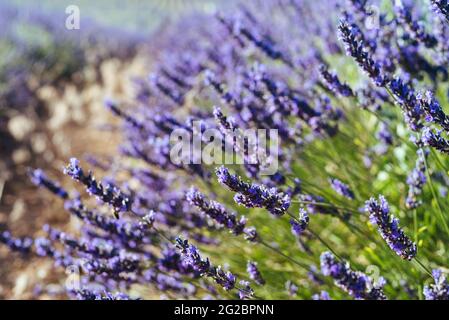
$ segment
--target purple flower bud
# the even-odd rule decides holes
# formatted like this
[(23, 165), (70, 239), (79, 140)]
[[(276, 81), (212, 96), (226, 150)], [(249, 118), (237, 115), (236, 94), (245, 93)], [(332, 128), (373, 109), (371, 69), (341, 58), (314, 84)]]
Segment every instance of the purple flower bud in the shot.
[(426, 120), (430, 121), (436, 124), (441, 126), (446, 132), (449, 132), (449, 118), (444, 112), (441, 107), (439, 103), (434, 97), (433, 93), (430, 91), (426, 91), (425, 96), (419, 95), (417, 97), (423, 109), (426, 114)]
[(220, 266), (216, 267), (211, 264), (208, 258), (203, 259), (198, 249), (194, 246), (188, 243), (188, 240), (184, 240), (179, 237), (176, 240), (177, 246), (181, 253), (183, 261), (186, 265), (192, 268), (200, 274), (200, 275), (212, 278), (215, 282), (221, 286), (226, 290), (231, 290), (235, 287), (236, 279), (235, 275), (230, 272), (225, 272)]
[(328, 252), (321, 253), (321, 270), (323, 275), (332, 277), (337, 285), (356, 299), (375, 300), (385, 300), (386, 297), (382, 289), (382, 284), (374, 284), (372, 280), (362, 272), (352, 270), (347, 262), (339, 262), (332, 253)]
[(299, 216), (298, 220), (291, 218), (290, 221), (292, 233), (299, 238), (301, 235), (306, 229), (309, 223), (309, 217), (307, 211), (300, 207), (299, 212)]
[(406, 260), (411, 260), (416, 256), (417, 252), (416, 244), (408, 238), (399, 226), (399, 220), (390, 214), (390, 211), (388, 203), (384, 197), (380, 194), (378, 202), (375, 198), (372, 198), (365, 203), (365, 210), (369, 215), (370, 220), (373, 225), (376, 225), (382, 237), (393, 251), (402, 258)]
[(312, 296), (312, 299), (315, 300), (331, 300), (330, 296), (327, 291), (322, 291), (318, 294), (316, 294)]
[(335, 178), (330, 178), (329, 181), (333, 189), (339, 194), (347, 198), (348, 199), (352, 200), (354, 199), (354, 195), (352, 191), (350, 190), (349, 186), (344, 183), (341, 181)]
[(368, 75), (372, 79), (376, 85), (380, 86), (384, 86), (387, 82), (386, 77), (382, 74), (381, 69), (379, 63), (374, 61), (368, 52), (366, 45), (362, 39), (361, 41), (359, 36), (361, 33), (360, 29), (355, 24), (351, 24), (345, 20), (341, 20), (338, 27), (340, 34), (340, 39), (344, 42), (346, 49), (347, 54), (353, 57), (359, 65)]
[(233, 234), (238, 235), (243, 233), (245, 227), (246, 221), (245, 217), (241, 217), (241, 219), (237, 220), (236, 214), (227, 212), (226, 208), (218, 202), (214, 201), (207, 201), (202, 193), (193, 187), (186, 193), (186, 198), (189, 203), (195, 206), (201, 210), (204, 214), (210, 217), (214, 220), (219, 224), (229, 229)]
[(354, 96), (354, 94), (351, 88), (346, 84), (341, 82), (336, 74), (330, 73), (328, 69), (325, 65), (321, 65), (319, 69), (321, 75), (325, 83), (329, 89), (335, 93), (340, 95), (344, 97), (349, 97)]
[(80, 166), (79, 161), (75, 158), (71, 158), (68, 166), (64, 169), (64, 173), (70, 176), (75, 180), (79, 181), (86, 186), (88, 192), (92, 195), (96, 196), (100, 200), (105, 203), (110, 205), (114, 208), (114, 212), (123, 212), (131, 210), (131, 206), (132, 202), (129, 196), (123, 193), (119, 188), (115, 186), (111, 183), (104, 185), (100, 182), (96, 181), (91, 172), (86, 175)]
[(286, 288), (288, 294), (292, 297), (297, 295), (298, 289), (298, 288), (292, 281), (288, 280), (285, 284), (285, 288)]
[(250, 184), (243, 181), (238, 176), (230, 174), (227, 168), (223, 166), (216, 169), (216, 174), (220, 183), (226, 185), (231, 190), (237, 193), (233, 199), (239, 204), (249, 208), (256, 207), (262, 207), (268, 210), (272, 214), (276, 216), (282, 216), (286, 212), (290, 205), (290, 198), (287, 194), (279, 193), (276, 188), (268, 188), (262, 185)]
[(434, 9), (437, 13), (441, 14), (441, 16), (445, 18), (448, 23), (449, 21), (449, 4), (447, 0), (431, 0), (432, 6), (433, 4)]
[(68, 192), (57, 183), (49, 179), (41, 169), (37, 169), (35, 170), (31, 170), (29, 174), (32, 182), (36, 185), (38, 186), (42, 186), (46, 188), (50, 191), (63, 199), (68, 199)]
[(251, 279), (257, 283), (259, 285), (264, 285), (265, 283), (265, 281), (262, 276), (258, 268), (257, 267), (257, 263), (249, 261), (248, 260), (247, 267), (247, 271)]
[(442, 131), (437, 131), (435, 132), (431, 129), (429, 127), (425, 127), (422, 132), (421, 141), (424, 146), (430, 146), (443, 153), (449, 153), (449, 141), (443, 138), (440, 133)]
[(436, 269), (432, 272), (434, 280), (434, 284), (424, 286), (423, 293), (426, 300), (449, 300), (449, 285), (444, 274), (440, 270)]
[(246, 299), (253, 297), (254, 293), (253, 289), (250, 287), (250, 283), (248, 281), (242, 280), (239, 283), (240, 286), (238, 294), (239, 295), (239, 299), (243, 300)]
[(33, 244), (33, 239), (28, 237), (20, 238), (14, 238), (9, 231), (2, 231), (4, 232), (0, 232), (0, 243), (2, 243), (10, 248), (10, 250), (18, 252), (25, 254), (30, 252)]
[(426, 156), (423, 150), (419, 149), (417, 153), (419, 158), (417, 158), (415, 167), (407, 177), (407, 184), (409, 188), (407, 196), (406, 203), (407, 208), (412, 209), (416, 208), (420, 206), (422, 202), (418, 198), (421, 194), (424, 186), (427, 180), (425, 172), (425, 161), (424, 157)]
[(406, 7), (400, 2), (396, 2), (395, 9), (398, 17), (399, 23), (400, 21), (408, 33), (413, 38), (424, 44), (427, 48), (431, 48), (435, 47), (438, 43), (437, 39), (432, 35), (426, 32), (423, 25), (419, 22), (413, 19), (412, 14), (412, 8)]

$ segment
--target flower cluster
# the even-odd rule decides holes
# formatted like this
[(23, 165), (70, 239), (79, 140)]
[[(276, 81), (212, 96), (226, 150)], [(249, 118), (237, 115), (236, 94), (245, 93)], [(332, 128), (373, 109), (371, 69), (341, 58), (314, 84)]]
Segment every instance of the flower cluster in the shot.
[(435, 283), (424, 287), (423, 292), (426, 300), (449, 300), (449, 285), (446, 280), (446, 276), (439, 270), (435, 269), (432, 273)]
[(408, 176), (406, 181), (409, 188), (406, 200), (406, 206), (410, 209), (414, 209), (421, 205), (422, 201), (418, 198), (421, 194), (424, 186), (427, 180), (425, 171), (426, 171), (425, 163), (425, 159), (426, 155), (424, 150), (419, 149), (417, 153), (418, 156), (415, 167)]
[(302, 208), (300, 208), (299, 213), (299, 218), (297, 219), (292, 218), (290, 219), (291, 229), (293, 234), (298, 237), (306, 230), (309, 223), (309, 218), (308, 214), (306, 210)]
[(328, 68), (324, 65), (321, 65), (319, 69), (321, 75), (328, 88), (337, 94), (338, 94), (344, 97), (349, 97), (354, 96), (354, 94), (351, 88), (346, 84), (341, 82), (337, 75), (334, 73), (329, 72)]
[(354, 193), (350, 190), (349, 186), (344, 183), (338, 179), (334, 178), (330, 179), (329, 180), (329, 181), (333, 189), (339, 194), (347, 198), (348, 199), (353, 200), (354, 198)]
[(422, 142), (424, 146), (430, 146), (443, 153), (449, 153), (449, 141), (442, 137), (440, 131), (435, 131), (428, 127), (427, 127), (423, 129), (422, 133), (421, 142)]
[(321, 254), (321, 270), (324, 276), (330, 276), (335, 280), (336, 284), (347, 292), (356, 299), (377, 300), (385, 300), (386, 297), (382, 290), (383, 282), (376, 284), (367, 276), (360, 272), (351, 270), (349, 263), (337, 261), (336, 257), (331, 252), (325, 252)]
[(340, 23), (338, 27), (340, 34), (341, 39), (345, 45), (347, 54), (353, 57), (357, 62), (360, 66), (368, 75), (378, 86), (383, 86), (388, 81), (382, 73), (380, 64), (374, 61), (370, 55), (363, 39), (361, 39), (361, 35), (360, 30), (358, 26), (343, 19)]
[(439, 13), (449, 22), (449, 4), (447, 0), (431, 0), (431, 2), (433, 5), (436, 11)]
[(189, 203), (197, 207), (205, 214), (210, 217), (218, 223), (224, 226), (230, 230), (233, 234), (237, 235), (241, 234), (244, 230), (246, 223), (246, 218), (242, 217), (238, 220), (235, 213), (228, 213), (224, 206), (219, 203), (215, 201), (207, 201), (202, 193), (199, 192), (196, 188), (192, 187), (186, 194), (186, 198)]
[(101, 182), (97, 182), (90, 171), (87, 176), (80, 166), (79, 162), (76, 158), (72, 158), (69, 163), (64, 172), (75, 180), (79, 181), (86, 186), (88, 192), (96, 197), (103, 202), (110, 205), (114, 208), (115, 212), (123, 212), (131, 210), (131, 200), (129, 196), (125, 194), (113, 184), (109, 183), (104, 186)]
[[(101, 159), (96, 154), (87, 159), (91, 166), (104, 174), (100, 181), (74, 157), (63, 171), (88, 191), (80, 194), (51, 179), (40, 169), (28, 171), (33, 183), (50, 191), (74, 221), (69, 227), (45, 225), (36, 238), (13, 236), (3, 225), (16, 229), (18, 216), (27, 210), (10, 196), (15, 184), (3, 178), (3, 163), (0, 180), (1, 209), (12, 207), (11, 213), (0, 217), (0, 243), (24, 258), (39, 256), (53, 261), (56, 267), (76, 271), (82, 287), (66, 292), (69, 297), (100, 300), (130, 299), (136, 294), (145, 298), (146, 292), (159, 292), (162, 298), (242, 299), (303, 297), (326, 300), (348, 294), (356, 299), (385, 299), (382, 278), (377, 282), (358, 270), (382, 262), (385, 277), (392, 280), (387, 292), (391, 298), (418, 298), (418, 273), (440, 261), (433, 253), (445, 238), (446, 220), (436, 189), (447, 191), (449, 184), (446, 170), (449, 151), (449, 119), (445, 112), (449, 62), (449, 26), (444, 19), (435, 19), (425, 12), (431, 8), (396, 4), (396, 12), (373, 12), (375, 1), (353, 0), (345, 8), (336, 0), (292, 1), (266, 0), (262, 5), (241, 1), (224, 13), (183, 16), (182, 21), (158, 34), (162, 38), (150, 44), (150, 75), (133, 81), (136, 98), (115, 102), (107, 99), (105, 106), (123, 125), (113, 127), (120, 143), (117, 152)], [(434, 271), (435, 282), (424, 287), (424, 296), (429, 299), (447, 298), (448, 284), (442, 272)], [(225, 152), (224, 163), (209, 163), (197, 155), (216, 137), (221, 140), (220, 151)], [(404, 206), (414, 211), (403, 215), (400, 226), (384, 197), (372, 198), (361, 208), (361, 201), (380, 191), (388, 196), (394, 207)], [(414, 224), (416, 243), (424, 243), (417, 258), (417, 245), (402, 230)], [(431, 1), (440, 14), (448, 18), (448, 1)], [(369, 233), (376, 229), (388, 246), (381, 248)], [(7, 162), (20, 162), (21, 153), (6, 150)], [(181, 144), (183, 148), (182, 162), (175, 161), (173, 154)], [(407, 159), (414, 159), (416, 148), (418, 153), (414, 169), (408, 172)], [(278, 164), (274, 174), (265, 175), (266, 164)], [(268, 153), (261, 152), (259, 143), (267, 132), (266, 145)], [(408, 268), (396, 262), (400, 258), (417, 263)], [(315, 264), (323, 247), (329, 250), (321, 255), (321, 273)], [(0, 115), (1, 129), (14, 127)], [(254, 140), (245, 136), (246, 130), (258, 133)], [(277, 219), (271, 219), (254, 208), (266, 210)], [(0, 67), (0, 78), (10, 79), (10, 73), (3, 74)], [(183, 132), (179, 145), (173, 135)], [(0, 139), (1, 150), (10, 140)], [(368, 225), (367, 213), (375, 228)], [(404, 281), (395, 281), (399, 272)], [(368, 76), (359, 78), (359, 70)], [(258, 228), (248, 227), (248, 220)], [(218, 181), (213, 180), (214, 167)]]
[(258, 268), (257, 267), (257, 263), (249, 261), (248, 262), (247, 267), (247, 271), (251, 279), (257, 283), (259, 285), (264, 285), (265, 283), (265, 281), (262, 276)]
[(389, 204), (381, 194), (378, 199), (372, 198), (365, 202), (365, 210), (369, 215), (370, 220), (373, 225), (376, 225), (382, 237), (393, 251), (402, 258), (406, 260), (411, 260), (417, 255), (417, 245), (407, 237), (399, 225), (399, 220), (390, 214)]
[[(188, 243), (188, 241), (178, 237), (176, 241), (183, 258), (183, 262), (187, 265), (191, 267), (202, 275), (207, 277), (211, 277), (218, 284), (228, 291), (234, 289), (236, 286), (236, 277), (233, 273), (229, 272), (225, 272), (220, 266), (216, 267), (211, 264), (208, 258), (203, 259), (200, 253), (196, 247)], [(245, 285), (245, 288), (242, 292), (252, 295), (252, 291), (249, 285)], [(239, 289), (240, 291), (243, 289)]]
[(275, 188), (268, 188), (264, 185), (250, 184), (244, 181), (236, 175), (230, 174), (228, 169), (223, 166), (216, 169), (216, 174), (220, 183), (227, 186), (231, 190), (237, 193), (234, 198), (235, 202), (248, 208), (257, 207), (262, 207), (266, 209), (275, 216), (282, 216), (290, 206), (290, 197), (286, 194), (281, 193)]

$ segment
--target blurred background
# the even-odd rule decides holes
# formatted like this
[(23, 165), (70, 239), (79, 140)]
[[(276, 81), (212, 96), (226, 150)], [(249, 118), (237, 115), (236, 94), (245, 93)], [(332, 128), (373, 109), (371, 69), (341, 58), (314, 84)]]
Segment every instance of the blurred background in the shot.
[[(152, 59), (157, 55), (158, 47), (170, 26), (188, 13), (213, 14), (219, 7), (230, 6), (233, 1), (193, 0), (142, 0), (120, 1), (116, 0), (82, 1), (69, 0), (59, 1), (25, 1), (1, 0), (0, 8), (0, 231), (7, 226), (18, 236), (37, 236), (43, 224), (48, 223), (63, 229), (68, 228), (75, 223), (61, 209), (61, 204), (53, 201), (43, 193), (39, 193), (29, 180), (27, 173), (29, 168), (43, 168), (54, 178), (65, 181), (60, 169), (70, 156), (100, 159), (115, 152), (120, 138), (114, 126), (114, 121), (103, 105), (104, 98), (113, 98), (125, 101), (133, 96), (134, 81), (150, 72)], [(3, 246), (0, 249), (0, 299), (64, 297), (57, 284), (62, 275), (55, 272), (51, 261), (18, 258)], [(66, 23), (73, 11), (73, 6), (79, 9), (79, 29), (67, 29)]]

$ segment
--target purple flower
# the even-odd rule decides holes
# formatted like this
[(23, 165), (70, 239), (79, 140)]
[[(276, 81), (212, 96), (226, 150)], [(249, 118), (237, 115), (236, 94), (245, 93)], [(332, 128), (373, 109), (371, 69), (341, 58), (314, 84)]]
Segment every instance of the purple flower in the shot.
[(83, 289), (79, 290), (74, 290), (73, 292), (76, 296), (78, 300), (136, 300), (138, 299), (133, 299), (124, 293), (119, 292), (115, 293), (113, 293), (103, 290), (102, 292), (92, 291), (88, 289)]
[(449, 4), (447, 0), (431, 0), (431, 2), (436, 12), (440, 14), (445, 18), (448, 23), (449, 21)]
[(115, 102), (111, 100), (106, 100), (105, 102), (105, 106), (115, 115), (121, 118), (128, 123), (133, 127), (139, 130), (143, 131), (145, 130), (145, 126), (136, 119), (133, 117), (124, 112), (123, 110), (119, 108)]
[(2, 231), (4, 232), (0, 232), (0, 243), (2, 243), (8, 247), (13, 251), (19, 252), (25, 254), (30, 252), (32, 248), (33, 243), (33, 239), (29, 237), (19, 238), (14, 238), (9, 231)]
[(429, 127), (425, 127), (422, 132), (421, 141), (424, 146), (430, 146), (443, 153), (449, 153), (449, 141), (443, 138), (440, 133), (442, 131), (437, 131), (435, 132), (431, 129)]
[(229, 229), (233, 234), (237, 235), (241, 234), (244, 230), (246, 222), (245, 217), (241, 217), (238, 221), (235, 213), (229, 213), (224, 206), (219, 203), (215, 201), (207, 201), (202, 193), (192, 186), (186, 194), (186, 199), (190, 204), (195, 206), (201, 210), (204, 214), (210, 217), (214, 220), (219, 224)]
[(417, 153), (418, 156), (415, 167), (407, 177), (407, 184), (409, 188), (407, 196), (406, 203), (407, 208), (412, 209), (416, 208), (420, 206), (422, 202), (418, 198), (421, 194), (424, 186), (426, 182), (425, 167), (425, 161), (424, 157), (426, 156), (423, 150), (419, 149)]
[(188, 243), (188, 241), (178, 237), (176, 240), (178, 249), (180, 250), (184, 263), (188, 266), (192, 268), (200, 274), (200, 275), (212, 278), (218, 284), (228, 291), (234, 289), (236, 282), (236, 278), (234, 274), (230, 272), (225, 272), (220, 266), (216, 267), (210, 263), (209, 258), (203, 259), (198, 249), (194, 246)]
[(348, 199), (352, 200), (354, 199), (354, 195), (352, 191), (350, 190), (349, 186), (344, 183), (338, 179), (334, 178), (330, 178), (329, 181), (333, 189), (339, 194), (347, 198)]
[(32, 182), (36, 185), (38, 186), (42, 186), (46, 188), (50, 191), (63, 199), (68, 199), (68, 192), (57, 183), (49, 179), (41, 169), (34, 169), (36, 170), (31, 170), (29, 174)]
[(389, 88), (392, 92), (400, 106), (404, 115), (406, 121), (410, 128), (414, 131), (418, 131), (422, 126), (421, 120), (423, 112), (417, 96), (411, 86), (399, 78), (397, 78), (390, 81), (388, 85)]
[(413, 19), (412, 14), (412, 8), (406, 7), (400, 3), (396, 3), (395, 7), (399, 22), (401, 22), (404, 27), (409, 34), (415, 39), (423, 43), (427, 48), (431, 48), (435, 47), (438, 43), (437, 39), (433, 35), (429, 34), (425, 31), (424, 26), (419, 22)]
[(272, 214), (276, 216), (282, 216), (286, 212), (290, 205), (290, 197), (286, 194), (278, 192), (276, 188), (268, 188), (263, 185), (251, 184), (242, 181), (240, 177), (230, 174), (227, 168), (223, 166), (216, 169), (216, 174), (220, 183), (226, 185), (231, 190), (238, 193), (234, 196), (234, 200), (239, 204), (248, 208), (257, 207), (262, 207), (268, 210)]
[(64, 169), (64, 173), (70, 176), (75, 180), (79, 181), (86, 186), (88, 192), (96, 197), (103, 202), (110, 205), (114, 208), (114, 212), (123, 212), (131, 210), (131, 206), (132, 202), (128, 195), (125, 194), (118, 188), (111, 183), (109, 183), (104, 186), (101, 182), (97, 182), (90, 171), (87, 175), (86, 175), (80, 166), (79, 161), (75, 158), (71, 158), (68, 166)]
[(360, 29), (356, 25), (345, 20), (341, 20), (338, 27), (340, 38), (344, 42), (346, 49), (347, 54), (353, 57), (359, 65), (378, 86), (384, 86), (387, 81), (386, 77), (382, 74), (380, 64), (374, 61), (370, 55), (367, 48), (362, 36)]
[(337, 285), (356, 299), (377, 300), (385, 300), (386, 297), (382, 290), (383, 282), (376, 284), (367, 276), (361, 272), (352, 270), (347, 262), (339, 262), (332, 253), (328, 252), (321, 253), (321, 270), (323, 275), (332, 277)]
[(446, 279), (446, 277), (440, 270), (436, 269), (432, 272), (435, 283), (428, 285), (424, 286), (423, 293), (426, 300), (449, 300), (449, 285)]
[(372, 198), (365, 203), (365, 210), (369, 215), (370, 220), (373, 225), (376, 225), (382, 237), (393, 251), (402, 258), (406, 260), (411, 260), (416, 256), (417, 252), (416, 244), (408, 238), (399, 226), (399, 220), (390, 214), (390, 211), (388, 203), (384, 197), (380, 194), (378, 202), (375, 198)]
[(449, 118), (444, 112), (441, 107), (439, 103), (434, 97), (433, 93), (430, 91), (426, 91), (425, 96), (419, 95), (417, 97), (426, 115), (426, 120), (434, 123), (441, 126), (446, 132), (449, 132)]
[(238, 292), (239, 298), (240, 299), (242, 300), (251, 298), (252, 296), (253, 298), (254, 293), (253, 289), (250, 287), (250, 283), (248, 281), (242, 280), (239, 283), (240, 287)]
[(265, 283), (265, 281), (262, 276), (258, 268), (257, 267), (257, 263), (249, 261), (248, 260), (247, 267), (247, 271), (251, 279), (257, 283), (259, 285), (264, 285)]
[(312, 297), (313, 300), (331, 300), (330, 296), (327, 291), (322, 291), (318, 294), (314, 294)]
[(287, 291), (287, 292), (291, 297), (296, 296), (298, 291), (298, 287), (290, 280), (289, 280), (285, 283), (285, 287)]
[(299, 218), (297, 219), (290, 218), (291, 229), (293, 234), (298, 237), (306, 230), (309, 223), (309, 217), (307, 211), (300, 207), (299, 212)]
[(333, 73), (330, 73), (327, 67), (324, 64), (320, 66), (319, 70), (322, 77), (325, 83), (329, 89), (335, 93), (345, 97), (349, 97), (354, 96), (354, 94), (351, 88), (346, 84), (341, 82), (337, 75)]

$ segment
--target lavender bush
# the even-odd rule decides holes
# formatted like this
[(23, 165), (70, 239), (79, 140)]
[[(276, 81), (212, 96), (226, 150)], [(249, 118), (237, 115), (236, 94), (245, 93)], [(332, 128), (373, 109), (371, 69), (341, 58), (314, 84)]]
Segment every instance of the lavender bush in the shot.
[[(169, 298), (258, 299), (447, 299), (449, 295), (444, 271), (447, 266), (449, 233), (447, 211), (449, 204), (445, 196), (437, 191), (447, 187), (449, 161), (448, 118), (445, 106), (448, 102), (449, 33), (447, 1), (406, 1), (402, 4), (388, 1), (271, 0), (246, 3), (216, 14), (182, 19), (155, 49), (158, 53), (150, 76), (138, 82), (133, 103), (108, 100), (105, 106), (122, 121), (122, 140), (106, 175), (96, 176), (98, 169), (74, 158), (69, 160), (64, 172), (74, 180), (72, 185), (62, 185), (38, 169), (29, 172), (32, 181), (63, 202), (66, 211), (81, 222), (76, 236), (45, 225), (41, 238), (19, 237), (5, 231), (0, 234), (0, 242), (22, 255), (37, 255), (55, 261), (55, 268), (76, 268), (81, 277), (76, 288), (66, 288), (68, 297), (83, 299), (134, 299), (159, 297), (148, 293), (148, 287)], [(234, 153), (232, 163), (209, 164), (204, 161), (173, 161), (171, 134), (176, 130), (207, 143), (204, 133), (216, 128), (224, 142), (218, 149)], [(250, 128), (279, 130), (278, 166), (275, 173), (264, 175), (263, 161), (252, 161), (254, 145), (249, 139), (240, 139), (238, 134)], [(231, 147), (225, 148), (227, 138)]]

